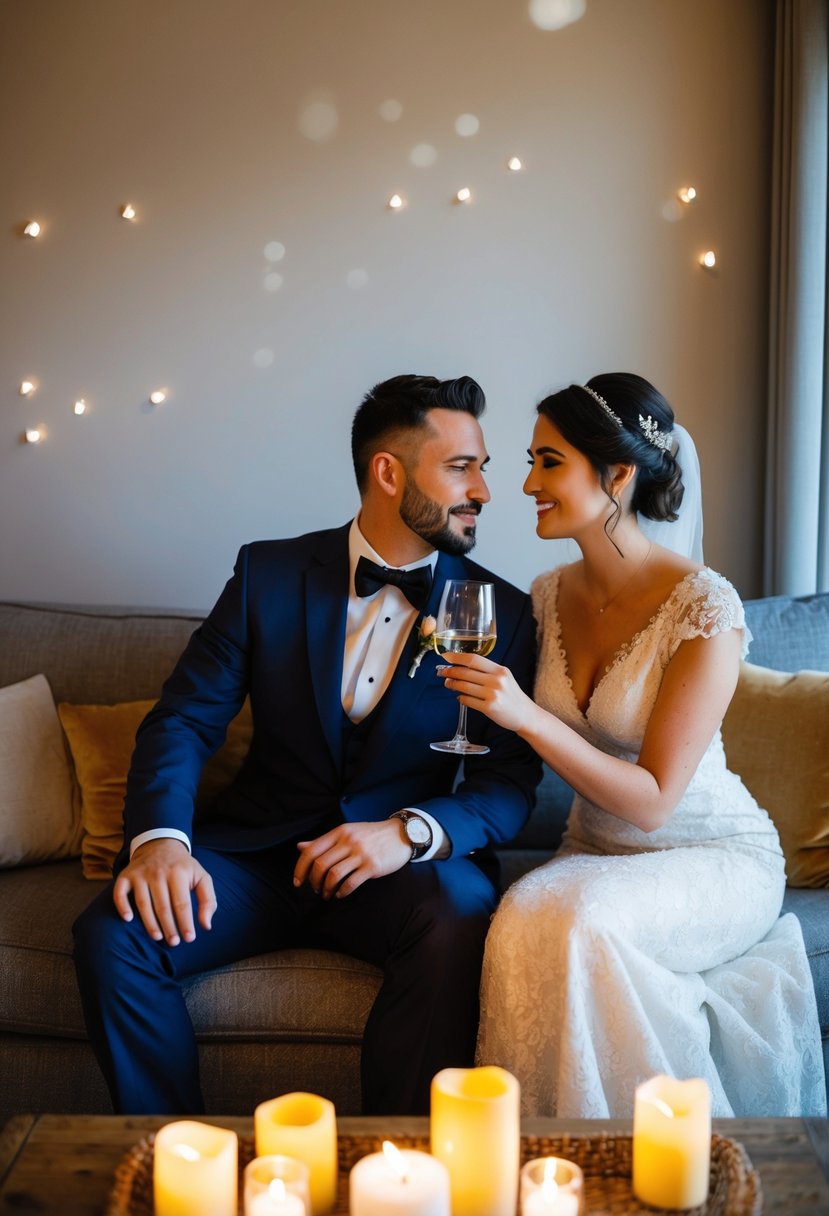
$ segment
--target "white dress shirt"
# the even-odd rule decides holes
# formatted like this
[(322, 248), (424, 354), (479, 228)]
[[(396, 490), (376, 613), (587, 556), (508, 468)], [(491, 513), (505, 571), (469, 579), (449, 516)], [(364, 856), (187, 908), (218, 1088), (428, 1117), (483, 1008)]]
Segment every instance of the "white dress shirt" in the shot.
[[(341, 692), (343, 709), (352, 722), (359, 723), (375, 708), (390, 683), (418, 614), (399, 588), (387, 585), (368, 597), (357, 597), (354, 584), (356, 567), (360, 557), (364, 556), (382, 566), (388, 565), (364, 537), (355, 518), (349, 531), (349, 588)], [(416, 862), (447, 856), (451, 848), (442, 827), (434, 818), (419, 808), (407, 806), (427, 821), (432, 831), (432, 845)], [(131, 841), (130, 857), (140, 845), (153, 839), (170, 838), (181, 840), (190, 850), (191, 844), (186, 834), (171, 828), (156, 828), (140, 834)], [(427, 557), (395, 569), (409, 570), (429, 565), (434, 573), (438, 553), (434, 550)]]

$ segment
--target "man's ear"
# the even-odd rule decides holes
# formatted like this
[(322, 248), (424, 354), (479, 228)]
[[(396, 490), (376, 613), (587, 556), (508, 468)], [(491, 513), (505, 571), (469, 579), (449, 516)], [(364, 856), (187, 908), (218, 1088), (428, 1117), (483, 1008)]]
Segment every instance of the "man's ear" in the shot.
[(401, 463), (398, 458), (388, 452), (380, 452), (374, 453), (369, 464), (369, 479), (376, 484), (381, 493), (391, 498), (395, 497), (403, 488), (405, 474)]

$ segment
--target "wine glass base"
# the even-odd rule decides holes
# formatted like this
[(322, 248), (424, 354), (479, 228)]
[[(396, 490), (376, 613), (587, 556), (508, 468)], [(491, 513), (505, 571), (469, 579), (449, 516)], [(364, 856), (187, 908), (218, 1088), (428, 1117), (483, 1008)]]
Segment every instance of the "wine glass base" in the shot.
[(458, 754), (474, 754), (479, 755), (488, 753), (490, 750), (489, 746), (472, 743), (466, 739), (461, 738), (440, 742), (436, 742), (430, 743), (430, 748), (437, 751)]

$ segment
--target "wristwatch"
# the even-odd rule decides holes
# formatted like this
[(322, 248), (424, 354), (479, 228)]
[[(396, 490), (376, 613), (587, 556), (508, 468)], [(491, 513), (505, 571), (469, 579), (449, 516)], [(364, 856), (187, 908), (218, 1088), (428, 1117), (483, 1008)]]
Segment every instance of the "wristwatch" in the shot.
[(406, 835), (412, 847), (410, 861), (416, 860), (424, 855), (432, 845), (433, 835), (431, 827), (426, 820), (414, 812), (406, 810), (400, 810), (393, 813), (390, 818), (398, 818), (403, 824)]

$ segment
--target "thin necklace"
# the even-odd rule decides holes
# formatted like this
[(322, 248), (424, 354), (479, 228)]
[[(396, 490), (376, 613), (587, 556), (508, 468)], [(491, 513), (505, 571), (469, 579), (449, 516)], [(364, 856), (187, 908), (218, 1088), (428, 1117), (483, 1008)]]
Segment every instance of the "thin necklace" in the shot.
[(603, 614), (606, 610), (631, 583), (642, 570), (650, 556), (653, 546), (653, 542), (649, 542), (648, 549), (643, 559), (640, 564), (633, 572), (630, 576), (605, 603), (602, 607), (597, 608), (598, 614)]

